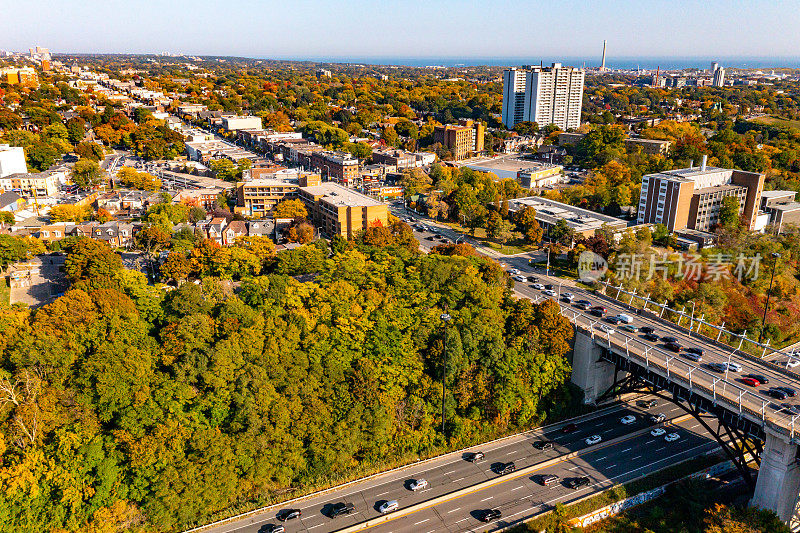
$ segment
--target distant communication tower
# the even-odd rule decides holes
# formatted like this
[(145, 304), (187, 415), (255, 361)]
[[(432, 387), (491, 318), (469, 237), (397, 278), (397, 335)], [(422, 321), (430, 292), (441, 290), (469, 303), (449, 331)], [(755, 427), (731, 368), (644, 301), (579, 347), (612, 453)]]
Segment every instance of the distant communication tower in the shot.
[(604, 40), (603, 43), (603, 48), (601, 64), (600, 69), (601, 73), (606, 71), (606, 40)]

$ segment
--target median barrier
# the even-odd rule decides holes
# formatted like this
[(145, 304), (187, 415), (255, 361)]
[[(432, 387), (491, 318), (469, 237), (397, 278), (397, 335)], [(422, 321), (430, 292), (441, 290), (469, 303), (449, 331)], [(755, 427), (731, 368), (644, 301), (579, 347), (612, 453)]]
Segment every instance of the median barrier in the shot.
[[(507, 475), (499, 475), (492, 479), (461, 489), (457, 490), (427, 501), (418, 503), (391, 513), (367, 520), (349, 527), (337, 530), (336, 533), (354, 533), (391, 521), (472, 493), (481, 491), (496, 485), (515, 479), (527, 476), (532, 473), (586, 454), (607, 448), (649, 432), (653, 428), (647, 427), (594, 446), (589, 446), (581, 450), (568, 453), (521, 469)], [(691, 418), (691, 415), (683, 415), (668, 421), (665, 425), (672, 425)]]
[[(512, 434), (483, 443), (479, 443), (463, 449), (447, 452), (357, 479), (288, 500), (269, 505), (207, 524), (186, 530), (182, 533), (193, 533), (197, 532), (268, 512), (286, 506), (337, 491), (344, 488), (408, 469), (420, 466), (451, 455), (456, 457), (478, 446), (491, 446), (509, 440), (556, 429), (570, 423), (577, 423), (597, 417), (613, 410), (617, 405), (609, 405), (595, 411), (566, 420)], [(633, 393), (622, 397), (628, 399), (634, 399), (644, 395)]]

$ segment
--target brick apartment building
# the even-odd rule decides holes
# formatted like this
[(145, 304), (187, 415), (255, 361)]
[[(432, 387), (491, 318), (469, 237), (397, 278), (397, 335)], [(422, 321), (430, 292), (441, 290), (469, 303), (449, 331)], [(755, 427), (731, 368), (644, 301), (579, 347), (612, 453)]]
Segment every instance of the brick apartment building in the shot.
[(471, 156), (471, 154), (483, 151), (484, 147), (484, 142), (485, 126), (480, 122), (475, 122), (469, 119), (461, 119), (457, 126), (452, 124), (437, 126), (434, 129), (434, 143), (439, 143), (446, 148), (452, 153), (455, 160), (461, 160)]
[(310, 216), (315, 226), (320, 227), (323, 233), (329, 236), (340, 235), (348, 239), (354, 238), (358, 232), (367, 229), (371, 224), (379, 223), (384, 226), (388, 226), (388, 205), (372, 198), (332, 182), (326, 182), (319, 185), (300, 188), (299, 197), (306, 205)]

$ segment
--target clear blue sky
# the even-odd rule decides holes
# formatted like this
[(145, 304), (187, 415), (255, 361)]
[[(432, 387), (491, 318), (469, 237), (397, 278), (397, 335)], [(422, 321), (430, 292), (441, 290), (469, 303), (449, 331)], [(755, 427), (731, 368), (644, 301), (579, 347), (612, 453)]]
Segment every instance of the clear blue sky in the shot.
[(610, 0), (606, 1), (442, 0), (371, 1), (351, 0), (197, 0), (193, 1), (117, 0), (0, 0), (4, 23), (0, 38), (0, 49), (23, 50), (38, 43), (54, 52), (144, 53), (171, 52), (204, 55), (231, 55), (274, 58), (333, 57), (501, 57), (544, 56), (599, 57), (603, 38), (609, 41), (609, 57), (764, 56), (800, 56), (800, 2), (796, 0), (705, 0)]

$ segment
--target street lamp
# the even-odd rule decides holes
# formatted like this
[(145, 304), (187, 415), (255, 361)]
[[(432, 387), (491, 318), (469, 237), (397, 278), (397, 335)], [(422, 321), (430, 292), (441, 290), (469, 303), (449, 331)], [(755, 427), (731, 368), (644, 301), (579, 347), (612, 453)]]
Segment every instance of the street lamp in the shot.
[(444, 324), (444, 354), (442, 372), (442, 398), (441, 402), (442, 420), (442, 435), (445, 436), (445, 396), (447, 357), (447, 326), (452, 317), (447, 313), (443, 313), (440, 317)]
[(693, 317), (695, 309), (695, 300), (691, 301), (692, 307), (691, 319), (690, 326), (689, 337), (691, 337), (691, 335), (693, 327)]
[(767, 294), (767, 298), (766, 300), (764, 314), (763, 314), (761, 330), (759, 335), (758, 344), (761, 344), (763, 338), (765, 323), (767, 315), (773, 282), (778, 258), (780, 258), (780, 253), (774, 252), (770, 255), (773, 259), (773, 263), (771, 275), (770, 284)]

